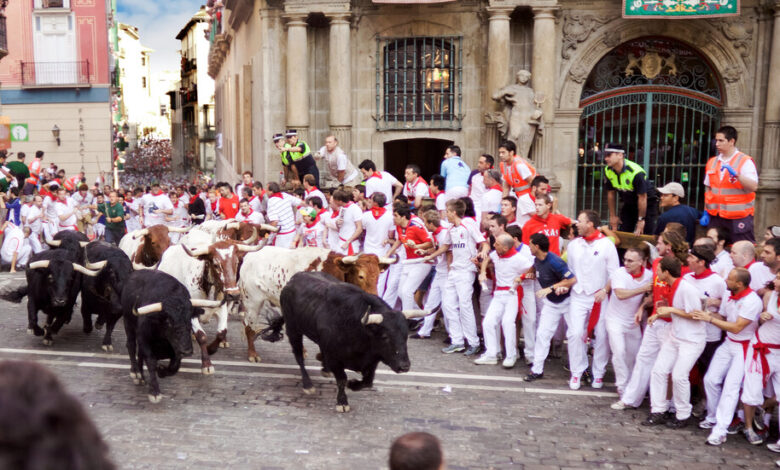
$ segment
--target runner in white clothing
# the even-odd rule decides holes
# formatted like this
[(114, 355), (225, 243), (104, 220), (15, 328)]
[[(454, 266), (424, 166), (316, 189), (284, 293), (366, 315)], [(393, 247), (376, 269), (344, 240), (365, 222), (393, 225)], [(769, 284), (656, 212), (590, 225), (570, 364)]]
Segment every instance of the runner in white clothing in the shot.
[(484, 183), (484, 172), (493, 168), (494, 160), (492, 156), (488, 154), (482, 154), (479, 158), (477, 163), (476, 172), (472, 176), (470, 181), (469, 196), (474, 202), (476, 212), (482, 212), (481, 204), (482, 196), (487, 189)]
[[(392, 212), (385, 209), (386, 202), (384, 194), (377, 192), (372, 195), (368, 200), (371, 205), (369, 209), (362, 214), (361, 220), (365, 233), (363, 248), (363, 253), (372, 254), (381, 257), (385, 255), (388, 247), (386, 243), (392, 231), (394, 231), (394, 224)], [(381, 295), (384, 291), (387, 277), (390, 269), (386, 269), (380, 273), (377, 283), (377, 292)]]
[(328, 201), (323, 192), (316, 187), (316, 181), (313, 175), (305, 175), (303, 181), (303, 186), (305, 193), (304, 199), (307, 199), (311, 197), (318, 197), (322, 200), (323, 208), (328, 209)]
[(744, 267), (749, 271), (751, 278), (749, 287), (759, 295), (763, 295), (767, 290), (766, 285), (774, 278), (774, 274), (767, 265), (760, 261), (756, 261), (755, 256), (755, 246), (750, 242), (746, 240), (741, 240), (733, 244), (731, 251), (731, 257), (735, 267)]
[(366, 192), (365, 197), (369, 199), (374, 192), (382, 192), (385, 196), (387, 200), (386, 209), (390, 209), (395, 196), (399, 194), (403, 188), (402, 184), (393, 176), (389, 173), (384, 171), (378, 172), (373, 161), (367, 159), (360, 163), (359, 168), (364, 178)]
[(25, 229), (27, 233), (21, 228), (16, 226), (12, 221), (5, 221), (2, 228), (4, 236), (2, 244), (0, 248), (0, 258), (3, 264), (10, 265), (10, 272), (16, 272), (16, 268), (22, 268), (26, 267), (32, 252), (30, 244), (26, 242), (29, 232), (29, 228)]
[(406, 167), (404, 175), (406, 181), (403, 187), (402, 193), (412, 210), (421, 208), (423, 198), (429, 198), (430, 194), (428, 184), (420, 175), (421, 170), (418, 165), (411, 164)]
[(160, 189), (159, 183), (153, 183), (151, 193), (145, 194), (142, 199), (142, 204), (144, 208), (144, 213), (141, 221), (145, 228), (160, 224), (165, 224), (165, 217), (173, 214), (173, 206), (168, 195)]
[(699, 310), (693, 314), (694, 319), (713, 324), (726, 332), (727, 338), (716, 351), (704, 379), (704, 384), (707, 395), (707, 417), (700, 423), (699, 427), (712, 430), (707, 439), (708, 444), (718, 446), (726, 441), (727, 430), (732, 421), (737, 405), (744, 375), (747, 350), (758, 326), (758, 319), (763, 310), (763, 303), (757, 294), (750, 289), (750, 274), (745, 268), (734, 268), (726, 280), (731, 295), (721, 303), (719, 314)]
[(295, 212), (302, 203), (301, 200), (286, 193), (282, 193), (278, 183), (272, 182), (268, 184), (268, 190), (271, 194), (268, 200), (267, 207), (267, 216), (270, 224), (279, 227), (279, 231), (275, 234), (274, 246), (285, 248), (292, 248), (292, 244), (295, 238), (296, 226), (295, 227), (296, 217)]
[(250, 202), (246, 199), (242, 199), (239, 204), (240, 209), (238, 213), (235, 218), (237, 222), (246, 222), (251, 223), (256, 225), (265, 224), (265, 219), (262, 213), (256, 211), (251, 207)]
[[(489, 216), (493, 213), (501, 213), (501, 204), (503, 196), (503, 190), (501, 185), (502, 179), (500, 171), (494, 169), (484, 171), (484, 182), (486, 189), (483, 193), (479, 205), (481, 212), (477, 210), (477, 219), (481, 224), (481, 228), (487, 228)], [(476, 200), (475, 202), (475, 211), (476, 209)]]
[[(424, 339), (430, 337), (434, 326), (436, 315), (435, 311), (441, 306), (443, 291), (447, 282), (448, 268), (448, 259), (450, 246), (449, 229), (452, 225), (442, 220), (438, 211), (434, 208), (424, 211), (423, 218), (427, 229), (432, 235), (434, 246), (432, 250), (425, 258), (425, 262), (435, 261), (435, 273), (423, 307), (425, 311), (433, 312), (425, 318), (422, 326), (412, 338)], [(443, 314), (445, 328), (449, 331), (447, 319)]]
[[(166, 224), (172, 228), (187, 228), (190, 224), (190, 220), (187, 205), (180, 200), (176, 192), (171, 191), (168, 195), (172, 205), (172, 214), (165, 217)], [(177, 244), (182, 236), (182, 233), (169, 231), (169, 237), (172, 244)]]
[(360, 252), (360, 245), (359, 238), (363, 231), (362, 222), (362, 217), (363, 213), (359, 206), (353, 202), (351, 193), (344, 190), (338, 190), (334, 192), (332, 200), (335, 209), (339, 211), (339, 215), (335, 222), (338, 232), (339, 244), (330, 248), (336, 252), (345, 255), (353, 255)]

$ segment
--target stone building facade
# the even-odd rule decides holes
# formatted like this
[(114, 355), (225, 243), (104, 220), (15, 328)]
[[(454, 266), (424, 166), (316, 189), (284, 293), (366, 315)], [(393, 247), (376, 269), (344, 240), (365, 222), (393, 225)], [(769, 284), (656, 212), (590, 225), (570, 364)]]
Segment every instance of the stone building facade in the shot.
[(454, 142), (462, 148), (464, 159), (473, 165), (482, 153), (496, 154), (500, 135), (495, 113), (502, 111), (491, 95), (513, 81), (516, 71), (528, 69), (545, 125), (530, 154), (537, 168), (554, 181), (562, 212), (570, 214), (583, 206), (606, 210), (600, 183), (602, 156), (599, 149), (612, 140), (627, 145), (631, 158), (644, 165), (658, 184), (680, 180), (690, 193), (690, 204), (701, 207), (703, 167), (712, 152), (712, 139), (717, 126), (731, 124), (739, 130), (738, 148), (756, 158), (761, 180), (757, 209), (757, 228), (780, 220), (780, 80), (770, 78), (780, 74), (780, 1), (742, 0), (740, 16), (727, 18), (642, 20), (623, 18), (621, 0), (464, 0), (434, 3), (411, 0), (402, 5), (370, 0), (225, 0), (209, 55), (209, 72), (216, 80), (217, 178), (235, 182), (242, 171), (252, 170), (261, 182), (277, 178), (281, 165), (270, 137), (286, 128), (297, 128), (315, 150), (329, 133), (335, 134), (353, 163), (368, 158), (400, 177), (407, 162), (421, 165), (425, 177), (437, 171), (445, 145)]

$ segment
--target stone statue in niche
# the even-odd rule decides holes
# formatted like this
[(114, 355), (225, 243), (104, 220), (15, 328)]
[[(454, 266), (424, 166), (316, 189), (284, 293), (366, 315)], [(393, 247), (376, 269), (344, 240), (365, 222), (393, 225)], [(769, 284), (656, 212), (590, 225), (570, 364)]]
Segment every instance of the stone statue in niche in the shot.
[(493, 113), (488, 117), (498, 125), (498, 129), (504, 139), (512, 141), (517, 145), (517, 153), (525, 158), (530, 158), (530, 151), (537, 135), (541, 135), (543, 126), (541, 105), (546, 98), (535, 92), (529, 84), (531, 76), (530, 72), (526, 70), (519, 70), (516, 75), (516, 83), (507, 85), (493, 94), (492, 99), (503, 106), (503, 112)]

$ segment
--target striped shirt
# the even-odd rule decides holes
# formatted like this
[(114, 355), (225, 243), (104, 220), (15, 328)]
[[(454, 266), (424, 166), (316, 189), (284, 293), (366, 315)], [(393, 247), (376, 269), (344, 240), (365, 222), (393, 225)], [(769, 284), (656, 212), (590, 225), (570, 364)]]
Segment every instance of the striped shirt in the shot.
[(295, 209), (302, 204), (301, 200), (295, 197), (285, 193), (277, 193), (269, 197), (267, 205), (267, 212), (268, 220), (272, 222), (278, 222), (279, 234), (285, 234), (295, 232)]

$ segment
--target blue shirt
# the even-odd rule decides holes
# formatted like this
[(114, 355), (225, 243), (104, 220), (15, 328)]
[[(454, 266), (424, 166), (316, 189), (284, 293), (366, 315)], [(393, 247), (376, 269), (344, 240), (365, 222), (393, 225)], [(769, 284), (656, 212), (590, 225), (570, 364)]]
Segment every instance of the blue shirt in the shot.
[(456, 187), (464, 187), (468, 188), (468, 181), (471, 171), (469, 167), (463, 162), (459, 156), (454, 156), (442, 161), (440, 173), (445, 179), (445, 192)]
[(13, 202), (6, 203), (6, 208), (8, 211), (6, 220), (12, 221), (17, 227), (21, 227), (20, 214), (21, 206), (21, 202), (19, 198), (15, 198)]
[(692, 247), (695, 238), (696, 230), (696, 225), (701, 216), (700, 212), (689, 206), (680, 204), (669, 208), (658, 218), (655, 233), (657, 235), (662, 233), (667, 224), (671, 222), (676, 222), (682, 224), (686, 230), (686, 240)]
[[(549, 252), (543, 261), (535, 257), (534, 264), (537, 278), (542, 288), (547, 288), (564, 279), (569, 279), (574, 277), (567, 264), (556, 254)], [(569, 296), (569, 292), (561, 295), (553, 293), (549, 294), (546, 298), (551, 302), (557, 304), (562, 302)]]

